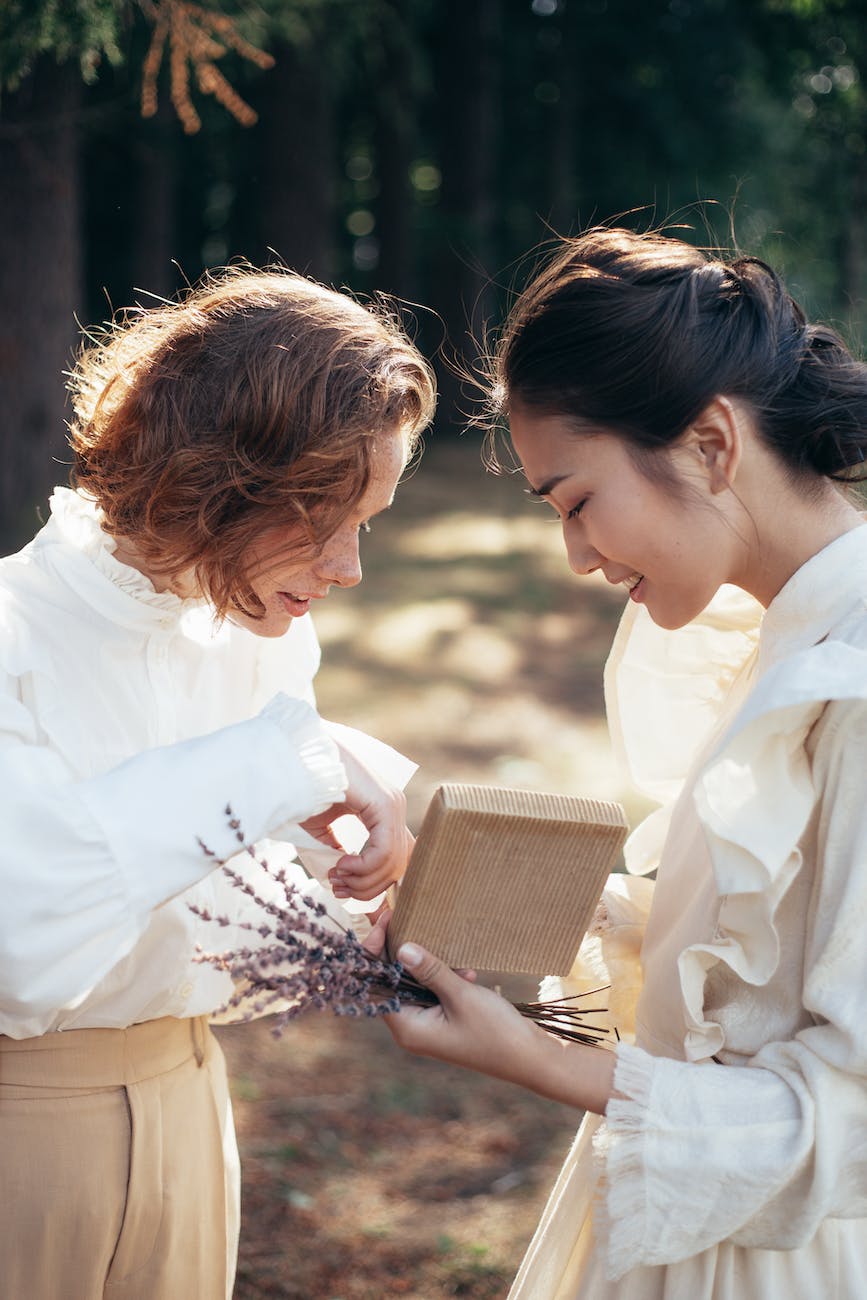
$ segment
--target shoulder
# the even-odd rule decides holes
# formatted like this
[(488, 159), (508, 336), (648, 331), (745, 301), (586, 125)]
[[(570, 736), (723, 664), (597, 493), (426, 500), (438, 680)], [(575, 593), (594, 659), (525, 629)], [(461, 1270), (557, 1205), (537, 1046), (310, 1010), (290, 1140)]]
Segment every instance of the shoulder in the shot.
[[(77, 553), (64, 545), (50, 521), (30, 543), (17, 553), (0, 559), (0, 666), (11, 676), (21, 676), (34, 670), (49, 674), (59, 671), (80, 651), (92, 666), (102, 644), (104, 621), (95, 607), (82, 597)], [(57, 562), (61, 555), (65, 563)]]
[[(758, 875), (767, 881), (787, 881), (796, 847), (812, 813), (846, 769), (847, 777), (857, 772), (859, 789), (863, 784), (863, 759), (867, 751), (867, 649), (831, 636), (780, 661), (759, 680), (745, 704), (699, 771), (694, 794), (695, 804), (706, 833), (722, 847), (713, 856), (721, 894), (747, 892), (743, 882)], [(750, 866), (745, 865), (744, 847), (749, 847)]]
[(808, 746), (816, 787), (823, 791), (855, 775), (859, 789), (863, 788), (863, 774), (867, 765), (867, 698), (845, 698), (828, 702), (809, 737)]
[(732, 738), (749, 731), (761, 732), (768, 727), (775, 731), (798, 732), (802, 727), (809, 730), (824, 713), (835, 717), (847, 711), (859, 717), (867, 704), (867, 612), (855, 611), (826, 637), (815, 644), (800, 648), (773, 665), (759, 678), (727, 737)]

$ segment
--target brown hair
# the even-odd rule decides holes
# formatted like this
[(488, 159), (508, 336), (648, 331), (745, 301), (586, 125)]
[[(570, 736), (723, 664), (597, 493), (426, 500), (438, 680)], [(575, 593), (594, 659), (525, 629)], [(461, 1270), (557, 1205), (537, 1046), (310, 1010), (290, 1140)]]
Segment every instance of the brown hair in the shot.
[(320, 545), (351, 512), (369, 485), (371, 447), (378, 434), (402, 435), (408, 459), (433, 415), (435, 393), (432, 372), (396, 320), (384, 307), (366, 308), (351, 298), (281, 268), (233, 267), (210, 275), (180, 300), (145, 311), (128, 311), (82, 350), (70, 380), (74, 411), (70, 439), (75, 454), (71, 482), (97, 500), (107, 533), (130, 540), (153, 569), (171, 579), (192, 568), (200, 588), (222, 615), (233, 606), (255, 616), (263, 610), (250, 585), (250, 544), (271, 528), (298, 529), (299, 551)]
[(833, 329), (807, 324), (804, 313), (769, 266), (754, 257), (715, 258), (678, 239), (615, 228), (596, 228), (564, 243), (517, 300), (509, 316), (490, 365), (489, 394), (495, 414), (506, 414), (510, 402), (574, 419), (577, 431), (591, 424), (622, 436), (650, 473), (656, 458), (645, 454), (666, 447), (678, 439), (716, 395), (742, 398), (751, 405), (761, 435), (793, 473), (811, 472), (847, 480), (864, 476), (867, 441), (867, 366), (853, 357)]

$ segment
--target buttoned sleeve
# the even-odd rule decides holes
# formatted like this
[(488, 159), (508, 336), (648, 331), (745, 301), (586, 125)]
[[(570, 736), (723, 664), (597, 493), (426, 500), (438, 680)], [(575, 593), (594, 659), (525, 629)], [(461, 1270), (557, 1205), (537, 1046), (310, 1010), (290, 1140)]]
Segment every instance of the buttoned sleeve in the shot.
[[(619, 1047), (614, 1096), (594, 1140), (606, 1184), (599, 1225), (611, 1278), (637, 1266), (678, 1262), (726, 1239), (742, 1246), (781, 1251), (808, 1243), (824, 1219), (867, 1216), (867, 1033), (862, 992), (867, 985), (867, 954), (862, 921), (867, 912), (867, 813), (863, 777), (867, 760), (867, 701), (849, 698), (828, 705), (815, 727), (811, 780), (816, 800), (808, 813), (817, 848), (802, 983), (803, 1027), (788, 1040), (767, 1042), (744, 1066), (654, 1058), (630, 1044)], [(719, 869), (741, 893), (727, 896), (729, 929), (719, 940), (733, 970), (740, 959), (742, 976), (760, 984), (774, 932), (775, 906), (773, 883), (799, 867), (799, 844), (788, 845), (777, 818), (781, 862), (774, 869), (768, 848), (766, 888), (747, 890), (748, 876), (759, 884), (762, 833), (746, 834), (727, 867), (723, 854)], [(789, 802), (807, 801), (803, 767), (790, 788)], [(761, 768), (770, 751), (752, 746), (754, 760)], [(708, 800), (720, 786), (710, 780), (703, 793)], [(769, 801), (777, 814), (785, 809), (786, 799)], [(776, 737), (793, 734), (790, 718)]]
[(321, 811), (343, 797), (346, 776), (336, 747), (309, 703), (280, 696), (253, 718), (200, 737), (143, 752), (94, 779), (74, 780), (60, 754), (41, 741), (38, 725), (17, 694), (15, 679), (0, 676), (0, 785), (4, 817), (0, 849), (0, 1012), (18, 1018), (76, 1004), (140, 939), (152, 910), (203, 878), (214, 868), (199, 846), (201, 838), (220, 859), (238, 849), (224, 810), (229, 801), (249, 840), (257, 840), (277, 828)]

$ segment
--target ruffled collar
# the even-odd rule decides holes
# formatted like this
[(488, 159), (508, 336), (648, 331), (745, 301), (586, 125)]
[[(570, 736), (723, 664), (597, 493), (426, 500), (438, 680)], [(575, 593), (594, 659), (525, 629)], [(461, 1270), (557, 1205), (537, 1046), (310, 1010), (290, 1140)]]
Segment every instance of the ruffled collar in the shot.
[(705, 1016), (705, 982), (709, 969), (722, 962), (745, 984), (758, 988), (772, 980), (782, 957), (777, 912), (802, 864), (802, 839), (820, 793), (815, 787), (807, 739), (828, 704), (846, 702), (851, 705), (867, 700), (867, 651), (863, 650), (865, 607), (867, 603), (867, 528), (860, 526), (841, 536), (804, 564), (785, 585), (764, 614), (759, 642), (758, 679), (749, 697), (698, 773), (692, 796), (710, 858), (718, 902), (714, 936), (683, 949), (677, 962), (685, 1017), (685, 1058), (698, 1061), (719, 1053), (726, 1046), (723, 1025)]
[(676, 797), (692, 762), (716, 729), (735, 682), (762, 676), (797, 652), (817, 645), (850, 616), (862, 615), (867, 601), (867, 525), (859, 526), (837, 538), (795, 572), (765, 611), (755, 599), (734, 586), (722, 586), (705, 610), (687, 626), (670, 632), (654, 624), (645, 606), (627, 604), (605, 670), (606, 709), (614, 751), (636, 788), (656, 802), (667, 804)]
[(800, 649), (819, 644), (855, 608), (867, 601), (867, 522), (843, 534), (811, 558), (796, 571), (769, 605), (762, 620), (758, 664), (760, 674)]
[(157, 592), (149, 579), (138, 570), (119, 561), (115, 554), (116, 542), (102, 527), (102, 513), (95, 501), (80, 492), (58, 486), (50, 499), (51, 519), (33, 542), (34, 554), (41, 553), (69, 586), (94, 607), (114, 620), (127, 624), (145, 624), (174, 625), (187, 613), (207, 605), (206, 600), (184, 599), (169, 591)]

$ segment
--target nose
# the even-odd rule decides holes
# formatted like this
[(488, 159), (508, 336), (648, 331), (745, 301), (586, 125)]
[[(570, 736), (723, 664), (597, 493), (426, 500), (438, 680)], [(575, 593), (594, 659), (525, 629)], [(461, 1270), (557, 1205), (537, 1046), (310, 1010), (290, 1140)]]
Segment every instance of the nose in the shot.
[(327, 542), (316, 566), (318, 576), (331, 585), (343, 587), (352, 587), (358, 585), (362, 578), (362, 570), (360, 561), (358, 533), (353, 529), (351, 533), (338, 533)]
[(574, 573), (579, 576), (587, 576), (599, 567), (602, 558), (598, 552), (575, 534), (577, 530), (564, 531), (564, 539), (569, 566)]

